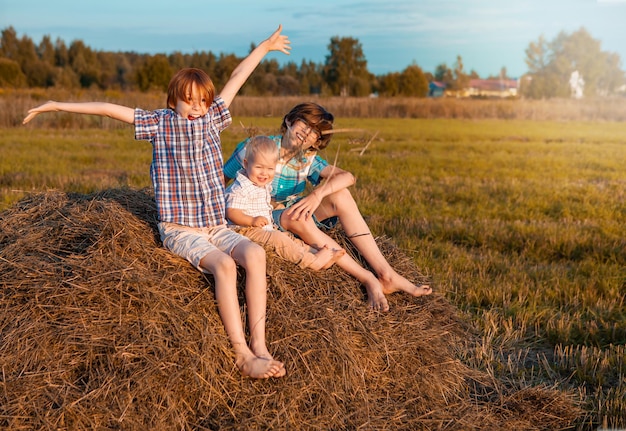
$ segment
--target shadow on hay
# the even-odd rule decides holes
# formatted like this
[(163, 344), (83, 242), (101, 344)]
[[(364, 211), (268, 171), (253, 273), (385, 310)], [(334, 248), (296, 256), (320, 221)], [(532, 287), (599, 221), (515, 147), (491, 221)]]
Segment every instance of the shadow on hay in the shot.
[[(476, 339), (449, 303), (437, 293), (423, 299), (391, 294), (389, 314), (368, 312), (362, 287), (338, 268), (319, 273), (300, 269), (269, 253), (267, 333), (271, 353), (287, 364), (286, 378), (261, 381), (243, 378), (234, 366), (234, 358), (216, 309), (210, 279), (161, 247), (156, 228), (156, 211), (150, 191), (117, 189), (90, 195), (49, 192), (30, 196), (0, 215), (0, 261), (2, 309), (0, 320), (0, 427), (12, 429), (246, 429), (399, 430), (560, 429), (567, 428), (580, 412), (569, 396), (546, 388), (513, 388), (479, 370), (472, 369), (457, 358)], [(400, 273), (414, 280), (424, 280), (414, 263), (387, 239), (377, 239), (383, 253)], [(331, 234), (353, 253), (341, 230)]]

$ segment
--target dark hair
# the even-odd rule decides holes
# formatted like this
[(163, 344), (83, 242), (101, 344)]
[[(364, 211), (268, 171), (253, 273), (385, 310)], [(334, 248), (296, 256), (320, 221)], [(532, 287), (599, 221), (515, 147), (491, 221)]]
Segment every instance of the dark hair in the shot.
[(321, 150), (327, 147), (332, 137), (332, 133), (328, 133), (333, 127), (334, 116), (319, 104), (311, 102), (307, 102), (298, 105), (291, 109), (285, 116), (281, 125), (281, 134), (287, 132), (287, 123), (292, 124), (298, 120), (302, 120), (312, 128), (318, 131), (321, 137), (318, 146), (315, 148)]
[(187, 101), (191, 90), (191, 86), (195, 83), (200, 93), (206, 100), (207, 109), (212, 104), (215, 96), (215, 88), (213, 83), (209, 76), (203, 70), (195, 68), (185, 68), (178, 71), (171, 79), (168, 86), (167, 105), (170, 108), (175, 109), (176, 105), (179, 100)]

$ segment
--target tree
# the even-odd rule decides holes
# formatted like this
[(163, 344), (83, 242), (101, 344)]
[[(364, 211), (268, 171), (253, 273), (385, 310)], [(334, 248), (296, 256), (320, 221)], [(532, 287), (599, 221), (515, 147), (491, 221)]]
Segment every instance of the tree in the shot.
[(19, 65), (19, 53), (18, 40), (16, 32), (13, 27), (8, 27), (2, 31), (0, 42), (0, 56), (10, 59), (17, 62)]
[(172, 70), (179, 70), (185, 67), (189, 64), (189, 67), (194, 67), (201, 68), (199, 61), (194, 61), (194, 58), (190, 63), (187, 59), (186, 56), (179, 51), (176, 51), (168, 56), (168, 62)]
[(549, 45), (542, 34), (536, 42), (531, 42), (526, 50), (526, 57), (525, 62), (528, 68), (528, 72), (527, 79), (528, 85), (522, 87), (522, 93), (526, 96), (532, 98), (551, 97), (555, 94), (549, 90), (552, 88), (548, 74), (548, 65), (550, 61)]
[(621, 61), (619, 56), (615, 53), (607, 53), (604, 60), (605, 62), (604, 72), (598, 77), (597, 88), (596, 93), (601, 96), (605, 96), (616, 90), (625, 83), (624, 73), (621, 69)]
[(102, 87), (106, 88), (125, 89), (129, 87), (132, 77), (133, 70), (127, 57), (121, 53), (103, 52), (98, 52), (97, 55), (99, 62), (101, 66), (100, 83)]
[(503, 66), (500, 71), (499, 79), (510, 79), (510, 77), (508, 75), (506, 67)]
[(434, 79), (445, 84), (446, 88), (454, 89), (454, 79), (452, 70), (447, 67), (446, 63), (442, 63), (436, 66), (434, 75)]
[(101, 65), (95, 53), (90, 48), (85, 46), (83, 42), (79, 40), (75, 40), (71, 44), (68, 51), (69, 64), (78, 76), (81, 87), (85, 88), (89, 88), (95, 85), (100, 86)]
[(276, 59), (262, 61), (244, 85), (241, 91), (241, 95), (251, 95), (260, 96), (276, 94), (285, 95), (292, 94), (293, 88), (289, 88), (282, 87), (283, 84), (290, 87), (294, 84), (286, 81), (281, 81), (281, 69)]
[(21, 70), (27, 78), (27, 84), (31, 87), (48, 87), (54, 85), (55, 75), (54, 65), (41, 60), (36, 46), (30, 38), (25, 36), (17, 41), (16, 60), (20, 65)]
[(469, 76), (465, 73), (463, 61), (461, 56), (457, 54), (457, 59), (454, 66), (454, 89), (458, 90), (462, 90), (467, 88), (469, 83)]
[(40, 59), (52, 67), (56, 67), (56, 57), (55, 48), (51, 40), (50, 36), (47, 35), (42, 38), (42, 40), (37, 48), (37, 53)]
[(399, 83), (400, 85), (400, 73), (396, 72), (392, 72), (384, 75), (379, 78), (378, 83), (378, 90), (379, 94), (384, 96), (391, 97), (396, 96), (400, 94)]
[(142, 66), (138, 68), (136, 76), (137, 85), (141, 91), (157, 90), (162, 91), (167, 91), (167, 88), (172, 75), (172, 71), (167, 58), (164, 54), (158, 54), (147, 58), (146, 62)]
[(454, 77), (451, 70), (446, 63), (440, 63), (435, 69), (435, 81), (441, 82), (444, 86), (446, 90), (454, 90), (455, 88), (454, 81)]
[(301, 83), (298, 78), (298, 74), (297, 65), (292, 62), (288, 62), (282, 69), (278, 71), (278, 89), (279, 95), (297, 95), (301, 94)]
[(228, 81), (232, 73), (237, 66), (242, 60), (233, 54), (228, 54), (228, 55), (221, 53), (218, 60), (214, 71), (212, 75), (210, 75), (216, 89), (221, 89)]
[(296, 75), (300, 82), (300, 94), (322, 94), (326, 88), (323, 76), (323, 71), (321, 66), (311, 61), (302, 60), (298, 74)]
[(370, 75), (367, 69), (367, 63), (361, 45), (356, 38), (349, 38), (332, 37), (328, 47), (330, 54), (326, 57), (326, 61), (323, 75), (326, 82), (334, 95), (347, 96), (364, 96), (369, 94), (371, 90), (369, 83), (371, 79)]
[(69, 66), (69, 55), (68, 50), (64, 42), (58, 37), (55, 43), (55, 64), (58, 66), (63, 68)]
[(407, 67), (399, 76), (399, 86), (398, 91), (400, 95), (414, 97), (425, 97), (428, 95), (429, 87), (429, 83), (425, 75), (420, 67), (414, 64)]
[(600, 41), (593, 39), (586, 29), (582, 28), (571, 34), (560, 32), (553, 41), (547, 42), (542, 35), (537, 42), (531, 42), (526, 51), (526, 63), (529, 69), (530, 82), (523, 90), (524, 95), (535, 98), (544, 97), (566, 97), (570, 95), (570, 78), (575, 71), (582, 76), (585, 83), (584, 96), (605, 95), (613, 93), (618, 87), (624, 83), (624, 73), (620, 69), (620, 60), (617, 54), (602, 51)]
[(26, 86), (27, 81), (25, 76), (22, 71), (18, 63), (13, 60), (6, 58), (0, 58), (0, 88), (5, 87), (9, 87), (18, 88)]

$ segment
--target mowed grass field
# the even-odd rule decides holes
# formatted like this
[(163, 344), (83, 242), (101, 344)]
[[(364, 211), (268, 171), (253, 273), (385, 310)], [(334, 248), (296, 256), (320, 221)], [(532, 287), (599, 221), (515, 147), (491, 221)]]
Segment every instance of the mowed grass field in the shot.
[[(514, 120), (392, 119), (337, 118), (335, 127), (342, 129), (322, 156), (355, 174), (358, 180), (352, 191), (374, 234), (389, 237), (413, 258), (419, 269), (433, 279), (435, 290), (444, 295), (475, 328), (483, 343), (470, 354), (460, 347), (461, 359), (504, 379), (559, 388), (578, 396), (588, 413), (579, 428), (626, 427), (626, 137), (626, 124), (618, 122), (552, 122)], [(150, 143), (133, 140), (133, 128), (39, 129), (37, 118), (29, 126), (0, 129), (0, 211), (8, 208), (29, 192), (56, 189), (84, 193), (119, 187), (149, 188)], [(281, 117), (234, 117), (234, 123), (223, 135), (224, 154), (226, 158), (238, 142), (251, 134), (277, 132)]]

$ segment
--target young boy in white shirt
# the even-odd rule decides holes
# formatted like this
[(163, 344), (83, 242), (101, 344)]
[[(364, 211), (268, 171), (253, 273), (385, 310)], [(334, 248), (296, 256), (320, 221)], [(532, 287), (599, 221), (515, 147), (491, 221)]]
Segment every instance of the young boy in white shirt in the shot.
[(279, 156), (279, 150), (274, 141), (266, 136), (258, 136), (252, 138), (247, 145), (243, 167), (238, 173), (234, 181), (226, 188), (226, 217), (234, 226), (236, 230), (260, 245), (271, 247), (279, 256), (304, 268), (315, 270), (327, 269), (346, 253), (344, 249), (337, 250), (324, 247), (318, 250), (287, 233), (274, 229), (272, 219), (271, 186)]

